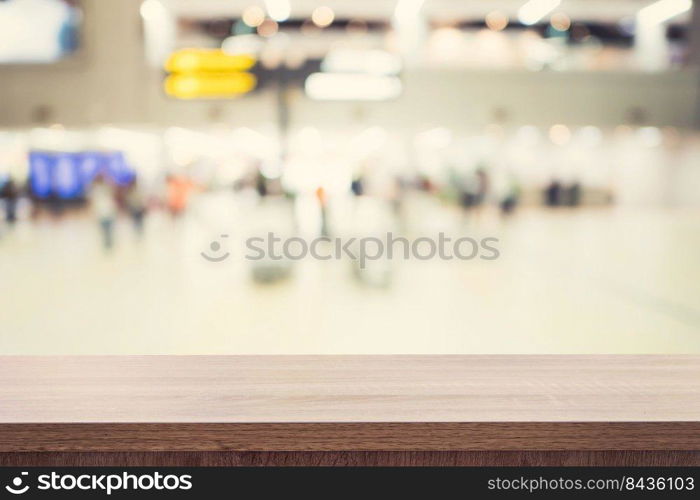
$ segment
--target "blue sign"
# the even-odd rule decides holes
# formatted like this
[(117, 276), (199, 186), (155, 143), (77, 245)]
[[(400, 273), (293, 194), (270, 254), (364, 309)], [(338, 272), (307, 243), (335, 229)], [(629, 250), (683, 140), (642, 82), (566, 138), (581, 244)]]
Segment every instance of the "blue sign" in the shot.
[(57, 152), (31, 151), (29, 155), (30, 173), (30, 185), (32, 193), (39, 198), (44, 198), (54, 195), (64, 199), (72, 199), (84, 196), (93, 180), (97, 175), (102, 174), (113, 183), (121, 186), (129, 184), (135, 178), (135, 171), (126, 161), (123, 153), (118, 151), (110, 152)]

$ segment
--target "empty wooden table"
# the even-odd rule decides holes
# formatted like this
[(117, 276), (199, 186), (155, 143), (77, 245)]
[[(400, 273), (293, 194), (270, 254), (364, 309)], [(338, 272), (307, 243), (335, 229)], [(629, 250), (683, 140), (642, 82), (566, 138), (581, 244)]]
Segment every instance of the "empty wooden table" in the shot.
[(700, 465), (700, 356), (457, 356), (0, 356), (0, 465), (559, 465)]

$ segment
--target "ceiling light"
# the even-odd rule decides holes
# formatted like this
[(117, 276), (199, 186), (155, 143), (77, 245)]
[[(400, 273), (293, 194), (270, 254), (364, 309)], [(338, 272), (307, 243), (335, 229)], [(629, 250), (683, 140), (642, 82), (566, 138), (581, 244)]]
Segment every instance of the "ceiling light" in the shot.
[(289, 0), (265, 0), (265, 5), (268, 13), (270, 17), (274, 20), (278, 22), (282, 22), (288, 20), (290, 16), (291, 12), (291, 8)]
[(503, 12), (495, 10), (486, 15), (485, 22), (488, 28), (494, 31), (501, 31), (506, 28), (509, 22), (508, 16), (506, 16)]
[(692, 0), (661, 0), (641, 9), (638, 13), (638, 19), (642, 22), (653, 24), (660, 24), (676, 16), (689, 10), (692, 6)]
[(335, 16), (333, 11), (330, 7), (324, 6), (318, 6), (313, 12), (311, 18), (314, 24), (319, 27), (323, 28), (327, 27), (332, 24)]
[(327, 73), (313, 73), (305, 80), (305, 92), (311, 99), (320, 100), (335, 100), (346, 101), (350, 100), (367, 101), (381, 101), (394, 99), (400, 96), (402, 89), (401, 81), (398, 77), (361, 74)]
[(518, 18), (521, 23), (527, 25), (533, 25), (535, 24), (560, 5), (561, 0), (530, 0), (520, 8), (518, 12)]
[(567, 31), (571, 26), (571, 21), (568, 15), (560, 12), (551, 16), (550, 22), (551, 26), (555, 29), (559, 31)]
[(247, 8), (243, 11), (242, 18), (243, 22), (250, 27), (254, 28), (260, 25), (264, 21), (265, 17), (265, 13), (262, 8), (256, 5), (254, 5)]

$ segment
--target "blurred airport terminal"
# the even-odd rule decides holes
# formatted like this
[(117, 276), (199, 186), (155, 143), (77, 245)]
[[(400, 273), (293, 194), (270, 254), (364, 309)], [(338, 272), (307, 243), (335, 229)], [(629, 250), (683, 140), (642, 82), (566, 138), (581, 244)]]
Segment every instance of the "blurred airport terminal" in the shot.
[[(691, 0), (1, 0), (0, 5), (0, 354), (239, 354), (700, 353), (700, 4)], [(316, 239), (325, 257), (337, 239), (398, 237), (430, 247), (442, 235), (495, 242), (497, 258), (382, 257), (360, 263), (355, 258), (246, 258), (250, 238), (273, 234), (299, 245)]]

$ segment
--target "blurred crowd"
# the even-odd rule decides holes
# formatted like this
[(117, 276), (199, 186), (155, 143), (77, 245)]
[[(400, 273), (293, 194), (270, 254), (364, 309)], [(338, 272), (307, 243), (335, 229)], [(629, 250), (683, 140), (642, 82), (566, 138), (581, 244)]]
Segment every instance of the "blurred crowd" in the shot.
[[(19, 219), (19, 206), (29, 220), (46, 216), (59, 219), (72, 213), (91, 213), (98, 225), (104, 250), (113, 249), (115, 221), (119, 215), (130, 218), (137, 234), (143, 234), (147, 215), (154, 210), (167, 212), (175, 220), (187, 214), (193, 194), (227, 190), (234, 194), (249, 191), (260, 200), (275, 198), (293, 200), (301, 195), (314, 200), (321, 218), (319, 229), (321, 235), (328, 236), (334, 232), (328, 217), (328, 207), (339, 198), (372, 198), (385, 205), (392, 214), (400, 218), (407, 192), (420, 192), (457, 207), (477, 218), (486, 206), (495, 209), (503, 216), (511, 216), (521, 202), (522, 189), (517, 177), (512, 174), (500, 175), (496, 183), (489, 166), (481, 164), (465, 172), (450, 171), (446, 182), (438, 182), (429, 176), (418, 173), (411, 175), (377, 175), (369, 169), (362, 169), (349, 179), (344, 189), (329, 189), (320, 182), (305, 194), (289, 190), (279, 177), (267, 176), (260, 163), (226, 187), (200, 180), (201, 176), (188, 174), (186, 169), (178, 173), (166, 173), (158, 182), (145, 185), (136, 174), (126, 183), (117, 183), (105, 172), (95, 175), (82, 197), (75, 199), (64, 199), (55, 195), (39, 198), (32, 193), (31, 183), (23, 184), (10, 177), (0, 180), (0, 193), (6, 226), (12, 227)], [(578, 181), (565, 183), (553, 178), (541, 191), (541, 204), (548, 207), (565, 206), (573, 207), (581, 204), (582, 188)]]

